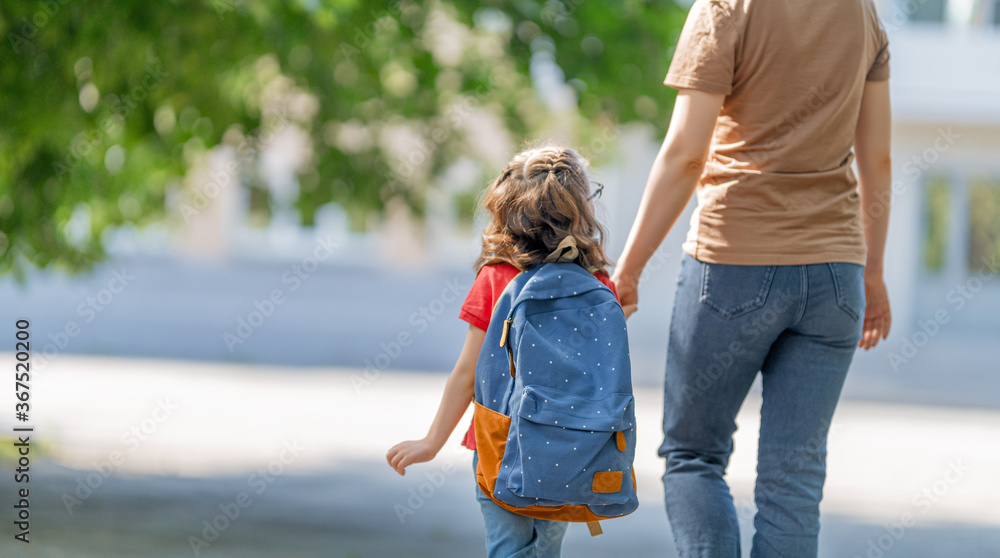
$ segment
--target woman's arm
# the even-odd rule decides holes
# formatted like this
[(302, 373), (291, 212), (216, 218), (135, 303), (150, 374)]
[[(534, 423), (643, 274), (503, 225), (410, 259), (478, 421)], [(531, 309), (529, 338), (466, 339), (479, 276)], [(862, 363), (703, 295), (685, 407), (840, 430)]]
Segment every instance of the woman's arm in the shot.
[(723, 103), (724, 95), (689, 89), (681, 89), (678, 94), (667, 134), (649, 175), (636, 218), (612, 278), (617, 287), (620, 300), (627, 317), (637, 309), (639, 276), (649, 259), (659, 246), (688, 203), (702, 173), (709, 150), (716, 120)]
[(485, 331), (470, 325), (465, 342), (454, 368), (447, 381), (439, 408), (427, 435), (423, 439), (402, 442), (392, 447), (387, 453), (387, 460), (390, 466), (401, 475), (405, 475), (405, 468), (411, 464), (429, 461), (439, 452), (474, 398), (474, 385), (476, 362), (485, 337)]
[(860, 112), (855, 134), (855, 149), (859, 178), (859, 188), (864, 233), (868, 251), (865, 269), (865, 282), (866, 306), (862, 336), (858, 346), (867, 350), (877, 345), (879, 340), (887, 338), (891, 324), (891, 313), (887, 291), (883, 278), (883, 261), (891, 202), (891, 112), (888, 80), (866, 82), (863, 93)]

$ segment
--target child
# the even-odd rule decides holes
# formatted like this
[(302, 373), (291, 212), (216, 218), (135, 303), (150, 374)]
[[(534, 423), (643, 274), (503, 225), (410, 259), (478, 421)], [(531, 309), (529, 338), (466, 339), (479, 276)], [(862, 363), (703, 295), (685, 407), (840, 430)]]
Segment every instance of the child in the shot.
[[(476, 263), (479, 272), (458, 316), (471, 325), (455, 366), (447, 381), (441, 403), (427, 435), (423, 439), (398, 443), (387, 452), (387, 462), (402, 476), (409, 465), (430, 460), (438, 453), (473, 399), (476, 361), (489, 325), (495, 302), (511, 279), (520, 272), (563, 252), (557, 246), (571, 236), (580, 254), (573, 260), (586, 269), (598, 268), (597, 278), (615, 293), (615, 287), (603, 269), (609, 264), (603, 250), (604, 230), (596, 219), (593, 201), (600, 193), (600, 186), (592, 192), (583, 159), (571, 148), (545, 147), (525, 151), (515, 156), (485, 193), (483, 204), (490, 220), (483, 234), (482, 251)], [(535, 519), (516, 514), (499, 507), (476, 486), (476, 493), (485, 520), (487, 553), (490, 558), (516, 556), (559, 557), (567, 523)], [(471, 424), (462, 445), (476, 450), (474, 431)], [(473, 458), (474, 470), (478, 458)]]

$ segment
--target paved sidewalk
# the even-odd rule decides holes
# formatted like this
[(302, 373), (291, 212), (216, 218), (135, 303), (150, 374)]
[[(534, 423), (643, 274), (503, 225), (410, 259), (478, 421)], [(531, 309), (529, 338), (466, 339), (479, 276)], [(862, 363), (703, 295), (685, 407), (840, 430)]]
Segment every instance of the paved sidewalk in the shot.
[[(433, 416), (445, 378), (441, 374), (387, 373), (367, 380), (358, 370), (261, 367), (183, 362), (61, 356), (32, 378), (34, 442), (46, 455), (32, 454), (32, 545), (13, 542), (11, 497), (15, 486), (7, 461), (0, 476), (0, 556), (148, 557), (194, 556), (191, 536), (200, 556), (460, 557), (483, 555), (481, 518), (474, 500), (470, 453), (459, 446), (458, 431), (435, 461), (413, 467), (401, 478), (384, 463), (385, 450), (397, 441), (422, 435)], [(1000, 412), (845, 401), (837, 412), (829, 445), (829, 476), (825, 493), (821, 557), (1000, 557)], [(633, 516), (606, 522), (604, 535), (592, 540), (583, 528), (570, 528), (565, 556), (675, 556), (660, 494), (661, 461), (655, 456), (661, 411), (658, 390), (646, 387), (637, 392), (639, 458), (636, 467), (642, 505)], [(729, 479), (739, 506), (747, 552), (752, 529), (752, 487), (759, 399), (753, 395), (741, 412)], [(0, 393), (1, 409), (14, 405), (10, 389)], [(0, 414), (0, 432), (11, 432), (10, 416)], [(895, 526), (912, 515), (912, 524)]]

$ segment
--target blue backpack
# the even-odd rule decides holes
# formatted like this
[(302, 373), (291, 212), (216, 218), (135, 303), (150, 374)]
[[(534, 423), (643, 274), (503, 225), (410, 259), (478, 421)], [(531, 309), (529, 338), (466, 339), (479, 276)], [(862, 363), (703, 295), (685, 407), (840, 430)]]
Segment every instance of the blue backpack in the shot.
[(623, 310), (610, 289), (577, 263), (542, 263), (518, 274), (506, 287), (496, 304), (476, 366), (474, 423), (478, 456), (477, 479), (480, 489), (501, 507), (518, 514), (541, 519), (588, 523), (594, 535), (601, 533), (597, 520), (627, 515), (638, 507), (633, 469), (635, 449), (635, 420), (627, 332)]

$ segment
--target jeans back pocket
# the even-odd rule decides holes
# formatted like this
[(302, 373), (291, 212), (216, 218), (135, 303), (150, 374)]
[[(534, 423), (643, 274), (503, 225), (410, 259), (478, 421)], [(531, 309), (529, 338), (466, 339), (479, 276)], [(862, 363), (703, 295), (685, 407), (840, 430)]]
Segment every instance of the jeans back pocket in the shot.
[(732, 265), (702, 262), (702, 280), (699, 300), (727, 320), (740, 316), (763, 306), (767, 298), (777, 266)]
[(835, 291), (836, 299), (839, 307), (855, 321), (860, 321), (863, 317), (866, 305), (864, 286), (864, 267), (856, 264), (837, 262), (839, 263), (827, 263), (832, 275)]

